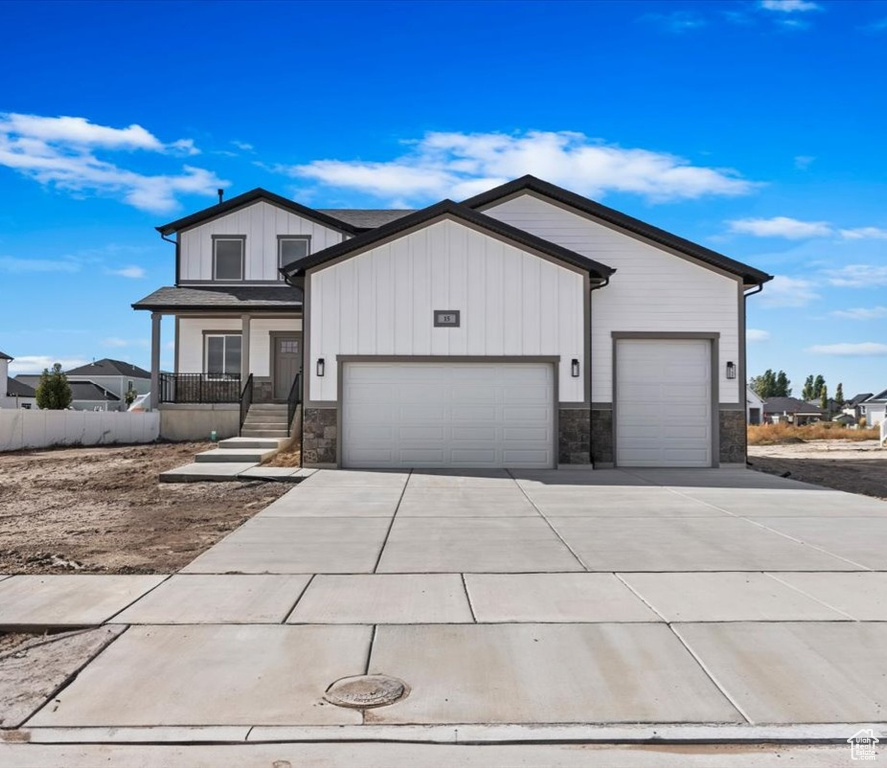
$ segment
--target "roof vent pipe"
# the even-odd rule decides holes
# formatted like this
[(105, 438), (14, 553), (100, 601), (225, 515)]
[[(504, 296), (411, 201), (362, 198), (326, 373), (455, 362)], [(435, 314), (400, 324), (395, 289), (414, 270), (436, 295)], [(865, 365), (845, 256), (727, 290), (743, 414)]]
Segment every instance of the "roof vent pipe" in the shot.
[(220, 205), (223, 201), (224, 190), (222, 188), (218, 188), (220, 189), (217, 189), (218, 199)]

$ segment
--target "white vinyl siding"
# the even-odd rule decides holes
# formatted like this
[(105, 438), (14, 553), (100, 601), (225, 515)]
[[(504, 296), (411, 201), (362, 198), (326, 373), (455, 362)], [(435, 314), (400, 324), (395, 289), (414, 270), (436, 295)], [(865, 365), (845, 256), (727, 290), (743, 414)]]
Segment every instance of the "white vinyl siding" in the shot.
[[(309, 398), (312, 402), (337, 400), (336, 355), (477, 356), (560, 356), (559, 395), (562, 402), (583, 402), (585, 394), (584, 311), (585, 276), (449, 219), (439, 222), (310, 274), (310, 333)], [(433, 327), (434, 310), (460, 310), (460, 327)], [(326, 369), (324, 378), (313, 375), (317, 358), (325, 359)], [(580, 361), (580, 377), (572, 378), (569, 365), (574, 357)]]
[[(177, 370), (181, 373), (198, 373), (204, 371), (204, 332), (242, 332), (242, 322), (240, 316), (228, 318), (179, 318), (178, 346), (176, 353), (178, 366)], [(270, 376), (270, 331), (293, 332), (302, 332), (302, 319), (290, 318), (263, 319), (253, 316), (250, 325), (250, 372), (256, 376)]]
[[(278, 266), (282, 268), (306, 257), (310, 252), (310, 238), (306, 236), (299, 237), (278, 237)], [(279, 275), (280, 279), (283, 279), (283, 275)]]
[(312, 251), (317, 251), (341, 242), (343, 238), (341, 233), (263, 201), (260, 201), (180, 233), (180, 283), (213, 280), (213, 235), (241, 235), (246, 237), (246, 248), (243, 280), (247, 282), (264, 281), (278, 281), (278, 235), (294, 235), (310, 237)]
[(720, 334), (719, 353), (721, 371), (717, 371), (720, 403), (740, 403), (740, 393), (746, 384), (738, 379), (727, 380), (724, 369), (727, 361), (740, 362), (739, 325), (739, 301), (742, 287), (738, 279), (697, 264), (532, 195), (525, 194), (486, 209), (483, 213), (599, 261), (617, 270), (608, 286), (592, 294), (592, 402), (612, 402), (612, 354), (611, 331), (716, 332)]
[(438, 363), (344, 362), (342, 408), (342, 460), (345, 467), (381, 467), (550, 468), (554, 466), (554, 365), (543, 363), (442, 362)]
[(615, 407), (616, 429), (616, 465), (626, 467), (709, 467), (712, 463), (712, 423), (710, 367), (712, 342), (708, 340), (672, 340), (668, 339), (634, 340), (618, 339), (616, 343), (617, 387)]

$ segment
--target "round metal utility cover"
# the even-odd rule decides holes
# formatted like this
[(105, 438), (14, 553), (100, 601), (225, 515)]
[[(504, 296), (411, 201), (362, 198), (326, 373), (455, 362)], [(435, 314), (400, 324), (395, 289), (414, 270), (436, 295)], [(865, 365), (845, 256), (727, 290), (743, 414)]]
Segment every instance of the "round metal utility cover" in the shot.
[(363, 675), (343, 678), (333, 683), (325, 693), (324, 698), (331, 703), (338, 706), (354, 708), (370, 708), (390, 705), (404, 696), (408, 691), (406, 684), (399, 679), (385, 675)]

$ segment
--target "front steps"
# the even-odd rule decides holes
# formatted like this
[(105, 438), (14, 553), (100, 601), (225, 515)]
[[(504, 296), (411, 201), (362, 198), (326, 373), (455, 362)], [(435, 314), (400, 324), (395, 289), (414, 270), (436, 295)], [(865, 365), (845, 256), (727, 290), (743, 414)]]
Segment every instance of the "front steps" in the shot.
[(261, 403), (251, 405), (241, 431), (241, 438), (288, 438), (287, 424), (288, 406), (284, 404)]

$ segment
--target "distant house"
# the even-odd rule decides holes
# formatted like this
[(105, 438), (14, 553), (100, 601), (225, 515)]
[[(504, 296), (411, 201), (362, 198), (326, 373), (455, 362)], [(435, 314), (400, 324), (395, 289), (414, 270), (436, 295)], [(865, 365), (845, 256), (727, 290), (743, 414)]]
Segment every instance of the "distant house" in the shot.
[(0, 351), (0, 408), (30, 408), (35, 407), (35, 400), (36, 394), (33, 388), (8, 376), (8, 365), (14, 358)]
[(822, 421), (823, 411), (817, 406), (793, 397), (773, 397), (766, 400), (763, 407), (764, 413), (764, 422), (769, 423), (790, 423), (798, 426), (813, 422)]
[(69, 381), (72, 393), (71, 407), (75, 410), (103, 410), (108, 411), (125, 410), (125, 404), (122, 398), (92, 381)]
[(849, 400), (845, 402), (842, 408), (842, 413), (853, 418), (853, 424), (858, 421), (863, 412), (862, 403), (869, 398), (873, 396), (873, 393), (859, 393)]
[(878, 394), (868, 398), (860, 404), (861, 408), (861, 416), (865, 417), (868, 426), (874, 426), (878, 425), (885, 420), (885, 410), (887, 410), (887, 389)]
[(90, 382), (115, 396), (116, 407), (108, 407), (109, 410), (126, 410), (125, 398), (127, 391), (131, 389), (137, 394), (147, 394), (150, 390), (150, 373), (142, 368), (123, 361), (106, 358), (66, 371), (66, 375), (69, 383), (82, 382)]
[(764, 401), (757, 394), (754, 390), (749, 387), (746, 391), (746, 406), (747, 424), (754, 425), (758, 425), (762, 423), (763, 419), (763, 409)]

